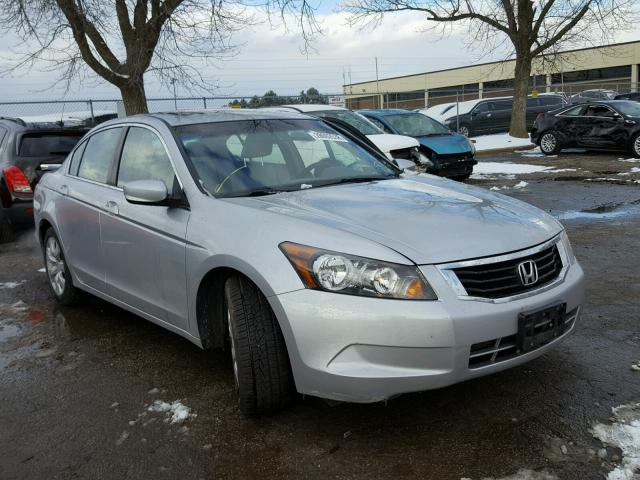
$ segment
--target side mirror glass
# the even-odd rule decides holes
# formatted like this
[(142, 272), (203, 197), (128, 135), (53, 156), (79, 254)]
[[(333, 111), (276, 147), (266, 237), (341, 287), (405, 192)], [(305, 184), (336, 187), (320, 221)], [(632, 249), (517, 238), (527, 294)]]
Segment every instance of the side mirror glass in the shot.
[(394, 159), (394, 160), (398, 167), (402, 169), (403, 170), (410, 170), (415, 171), (416, 169), (416, 165), (413, 161), (405, 159)]
[(123, 189), (126, 200), (131, 203), (135, 204), (158, 205), (167, 205), (168, 193), (165, 183), (159, 180), (139, 180), (126, 183)]

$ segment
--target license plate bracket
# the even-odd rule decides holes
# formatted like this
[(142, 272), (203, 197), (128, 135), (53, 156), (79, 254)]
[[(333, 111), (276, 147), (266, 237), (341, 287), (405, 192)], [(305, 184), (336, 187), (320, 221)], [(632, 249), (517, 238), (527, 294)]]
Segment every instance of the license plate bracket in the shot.
[(518, 352), (521, 354), (537, 349), (562, 335), (566, 330), (565, 322), (566, 312), (566, 303), (562, 303), (533, 312), (523, 313), (518, 314), (518, 331), (517, 338)]

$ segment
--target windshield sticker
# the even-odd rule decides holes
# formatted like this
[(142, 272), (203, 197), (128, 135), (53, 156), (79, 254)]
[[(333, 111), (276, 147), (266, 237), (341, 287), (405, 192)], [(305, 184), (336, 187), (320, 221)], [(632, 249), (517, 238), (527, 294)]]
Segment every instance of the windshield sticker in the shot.
[(308, 131), (308, 134), (317, 140), (324, 141), (348, 142), (346, 138), (339, 134), (327, 132), (313, 131)]

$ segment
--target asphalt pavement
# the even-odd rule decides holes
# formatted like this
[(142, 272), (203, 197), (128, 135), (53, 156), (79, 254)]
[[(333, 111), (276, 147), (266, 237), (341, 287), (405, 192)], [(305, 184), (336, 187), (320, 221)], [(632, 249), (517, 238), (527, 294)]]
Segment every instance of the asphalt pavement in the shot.
[[(534, 151), (481, 159), (482, 163), (505, 164), (507, 171), (474, 175), (470, 183), (523, 199), (563, 219), (587, 279), (586, 306), (575, 332), (558, 348), (521, 367), (439, 390), (399, 396), (385, 404), (330, 404), (313, 397), (300, 398), (287, 412), (247, 419), (236, 410), (233, 393), (233, 376), (228, 352), (205, 353), (187, 341), (125, 311), (88, 296), (73, 307), (58, 307), (48, 289), (42, 257), (31, 231), (24, 234), (16, 243), (0, 245), (0, 479), (224, 479), (239, 478), (372, 479), (395, 478), (450, 479), (596, 479), (625, 463), (625, 452), (594, 437), (594, 425), (611, 426), (615, 421), (611, 408), (640, 403), (640, 372), (630, 367), (640, 361), (640, 184), (639, 165), (622, 155), (571, 153), (552, 158), (536, 156)], [(513, 164), (535, 165), (546, 168), (529, 174), (511, 173)]]

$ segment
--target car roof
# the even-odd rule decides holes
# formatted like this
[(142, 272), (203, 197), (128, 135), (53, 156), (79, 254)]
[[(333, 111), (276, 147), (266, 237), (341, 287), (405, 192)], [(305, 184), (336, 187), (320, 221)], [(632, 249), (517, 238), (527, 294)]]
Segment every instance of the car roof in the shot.
[(324, 104), (291, 104), (279, 106), (283, 108), (295, 110), (299, 112), (311, 112), (333, 110), (349, 110), (347, 108), (332, 105)]
[(381, 116), (394, 115), (398, 115), (415, 114), (421, 112), (416, 112), (404, 109), (363, 109), (358, 111), (358, 113), (368, 113)]
[(119, 124), (138, 120), (139, 121), (158, 119), (171, 126), (176, 126), (233, 121), (252, 120), (287, 119), (316, 119), (312, 117), (291, 111), (279, 111), (268, 109), (228, 109), (186, 110), (133, 115), (133, 116), (116, 119), (100, 124), (100, 126), (111, 126)]

